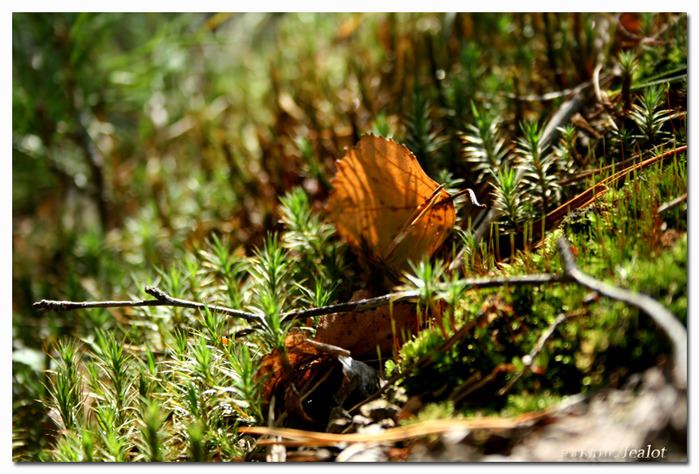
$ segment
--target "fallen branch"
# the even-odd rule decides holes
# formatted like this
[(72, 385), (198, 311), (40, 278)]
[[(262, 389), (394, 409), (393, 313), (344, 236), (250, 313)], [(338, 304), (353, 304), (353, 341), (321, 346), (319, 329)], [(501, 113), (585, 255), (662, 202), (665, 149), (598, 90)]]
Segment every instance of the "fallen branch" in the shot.
[[(289, 322), (293, 320), (328, 314), (348, 312), (362, 312), (382, 306), (416, 298), (419, 293), (415, 290), (409, 290), (356, 301), (284, 313), (282, 317), (282, 322)], [(504, 286), (538, 285), (561, 282), (565, 278), (559, 275), (544, 273), (519, 276), (483, 279), (463, 279), (458, 282), (470, 288), (488, 288)]]
[(679, 196), (664, 204), (658, 207), (657, 214), (661, 214), (682, 204), (686, 202), (688, 197), (687, 193), (682, 194), (684, 195)]
[[(620, 301), (635, 307), (648, 314), (665, 333), (672, 343), (675, 362), (674, 379), (680, 388), (687, 388), (687, 333), (684, 327), (671, 312), (651, 297), (601, 282), (585, 274), (578, 268), (567, 241), (564, 236), (557, 241), (557, 247), (562, 259), (564, 270), (563, 276), (550, 273), (487, 279), (463, 279), (460, 283), (472, 288), (487, 288), (503, 286), (534, 285), (574, 282), (594, 291), (603, 296)], [(41, 313), (48, 311), (61, 311), (105, 307), (122, 307), (167, 306), (197, 309), (207, 309), (242, 319), (251, 324), (266, 325), (265, 320), (261, 315), (249, 312), (174, 298), (154, 286), (146, 286), (143, 291), (155, 297), (155, 300), (122, 301), (92, 301), (80, 302), (41, 300), (32, 306)], [(418, 294), (417, 290), (409, 290), (357, 301), (283, 313), (281, 317), (283, 322), (288, 322), (309, 317), (335, 313), (354, 312), (358, 313), (391, 303), (417, 298)], [(399, 374), (395, 380), (402, 378), (405, 374)]]
[(599, 281), (584, 273), (578, 268), (568, 242), (565, 238), (561, 237), (557, 240), (556, 244), (564, 266), (565, 275), (572, 281), (598, 293), (608, 298), (623, 302), (639, 309), (649, 315), (671, 341), (673, 348), (673, 353), (675, 365), (673, 374), (677, 387), (687, 389), (687, 331), (680, 321), (668, 310), (654, 299), (644, 294), (634, 292)]
[(144, 291), (157, 299), (151, 300), (123, 301), (86, 301), (82, 302), (43, 300), (33, 303), (33, 308), (41, 314), (50, 311), (60, 312), (79, 309), (100, 308), (129, 307), (160, 306), (181, 307), (195, 309), (204, 309), (208, 307), (210, 311), (215, 311), (246, 320), (250, 323), (262, 323), (263, 319), (259, 315), (234, 309), (173, 298), (158, 288), (151, 286), (145, 286)]
[(503, 396), (507, 394), (514, 385), (533, 365), (535, 359), (543, 349), (546, 342), (553, 334), (557, 327), (566, 320), (566, 315), (563, 313), (557, 316), (554, 321), (540, 337), (532, 350), (527, 355), (523, 356), (521, 360), (525, 367), (525, 369), (521, 371), (507, 383), (508, 384), (498, 392), (498, 396)]
[[(585, 274), (577, 266), (566, 237), (560, 237), (557, 242), (557, 247), (560, 254), (564, 268), (564, 275), (530, 275), (533, 279), (528, 283), (533, 283), (534, 276), (540, 284), (553, 282), (568, 283), (576, 283), (594, 291), (603, 296), (626, 303), (639, 309), (649, 315), (666, 334), (672, 343), (675, 366), (673, 375), (676, 386), (681, 389), (687, 389), (687, 333), (685, 328), (670, 311), (649, 296), (607, 284)], [(399, 380), (406, 377), (414, 370), (432, 362), (432, 354), (426, 354), (403, 371), (390, 379), (374, 394), (350, 409), (350, 413), (356, 412), (360, 406), (378, 397)], [(528, 368), (557, 327), (565, 321), (566, 315), (559, 315), (544, 333), (540, 337), (535, 346), (529, 354), (524, 356), (523, 361)], [(441, 350), (447, 350), (470, 330), (477, 321), (473, 319), (448, 339), (442, 346)], [(520, 373), (506, 386), (501, 390), (501, 394), (505, 394), (524, 373)]]
[[(171, 297), (161, 290), (152, 286), (145, 286), (144, 291), (157, 299), (151, 300), (119, 301), (87, 301), (79, 302), (67, 301), (43, 300), (33, 303), (34, 309), (41, 313), (52, 311), (57, 312), (91, 308), (161, 306), (181, 307), (195, 309), (207, 309), (243, 319), (252, 324), (262, 324), (265, 320), (258, 314), (214, 305), (210, 305)], [(362, 312), (392, 303), (413, 299), (417, 297), (417, 291), (403, 291), (351, 302), (342, 303), (315, 308), (286, 312), (281, 315), (282, 322), (290, 322), (294, 320), (334, 313), (353, 312)], [(543, 273), (528, 275), (487, 279), (463, 279), (462, 283), (473, 288), (489, 288), (509, 285), (514, 286), (556, 283), (564, 280), (563, 276)]]

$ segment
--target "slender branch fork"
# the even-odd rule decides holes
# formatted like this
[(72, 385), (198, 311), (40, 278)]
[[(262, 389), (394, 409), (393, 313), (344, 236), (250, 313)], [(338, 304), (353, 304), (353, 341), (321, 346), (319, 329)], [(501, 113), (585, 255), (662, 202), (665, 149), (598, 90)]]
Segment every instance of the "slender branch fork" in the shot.
[(637, 308), (644, 312), (652, 318), (657, 326), (665, 333), (672, 343), (675, 366), (673, 375), (677, 386), (683, 389), (687, 388), (688, 367), (687, 333), (686, 329), (672, 313), (654, 299), (646, 295), (621, 288), (599, 281), (581, 271), (576, 263), (566, 238), (562, 237), (557, 240), (556, 245), (563, 262), (564, 274), (571, 280), (608, 298), (620, 301)]
[(42, 313), (49, 311), (54, 311), (59, 312), (79, 309), (100, 308), (129, 307), (158, 306), (179, 307), (204, 310), (206, 307), (211, 311), (215, 311), (239, 318), (243, 319), (252, 324), (256, 324), (264, 323), (263, 318), (257, 314), (239, 310), (174, 298), (157, 288), (152, 286), (145, 286), (144, 291), (157, 299), (149, 300), (123, 301), (90, 301), (80, 302), (64, 301), (42, 300), (33, 304), (34, 309)]
[[(546, 273), (502, 278), (478, 279), (465, 279), (458, 282), (472, 288), (486, 288), (506, 286), (537, 285), (559, 283), (575, 283), (594, 291), (602, 296), (623, 302), (639, 309), (651, 317), (655, 323), (666, 335), (672, 343), (675, 364), (673, 376), (678, 387), (687, 388), (687, 330), (672, 313), (651, 297), (602, 282), (586, 274), (579, 269), (565, 237), (560, 237), (556, 243), (563, 263), (564, 271), (563, 275)], [(266, 325), (264, 316), (250, 312), (174, 298), (154, 286), (145, 286), (144, 291), (156, 299), (129, 301), (89, 301), (81, 302), (42, 300), (34, 303), (33, 307), (41, 313), (49, 311), (63, 311), (94, 308), (159, 306), (180, 307), (202, 310), (206, 309), (242, 319), (251, 324)], [(353, 312), (359, 313), (392, 303), (418, 298), (418, 290), (407, 290), (362, 300), (288, 312), (281, 314), (282, 322), (289, 322), (298, 319), (334, 313)]]
[[(152, 286), (145, 286), (144, 291), (157, 299), (122, 301), (89, 301), (79, 302), (67, 301), (43, 300), (33, 303), (33, 308), (42, 314), (49, 311), (59, 312), (80, 309), (126, 307), (163, 306), (188, 308), (214, 311), (242, 319), (252, 324), (264, 324), (264, 317), (255, 313), (218, 306), (174, 298), (168, 295), (164, 291)], [(359, 313), (382, 306), (416, 298), (418, 294), (418, 290), (408, 290), (356, 301), (288, 312), (281, 314), (282, 322), (290, 322), (294, 320), (329, 314), (353, 311)], [(473, 288), (489, 288), (507, 285), (520, 286), (564, 282), (568, 279), (564, 276), (544, 273), (504, 278), (480, 279), (465, 279), (460, 282)]]

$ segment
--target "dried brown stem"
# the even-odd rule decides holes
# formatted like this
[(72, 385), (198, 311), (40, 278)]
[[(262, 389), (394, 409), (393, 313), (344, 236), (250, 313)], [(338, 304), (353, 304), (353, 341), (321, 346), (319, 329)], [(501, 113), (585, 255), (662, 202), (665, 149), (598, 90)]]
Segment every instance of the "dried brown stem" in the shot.
[(274, 439), (258, 440), (257, 446), (279, 444), (287, 446), (329, 446), (341, 443), (357, 443), (378, 444), (402, 441), (434, 434), (441, 434), (455, 429), (478, 430), (482, 429), (493, 430), (506, 430), (528, 428), (545, 419), (553, 414), (567, 409), (586, 399), (582, 394), (570, 397), (567, 401), (545, 410), (537, 412), (526, 413), (512, 418), (494, 417), (480, 417), (464, 419), (444, 419), (428, 420), (405, 426), (390, 428), (380, 433), (349, 433), (345, 434), (318, 432), (289, 428), (280, 428), (260, 426), (239, 427), (237, 432), (252, 435), (273, 436), (283, 438), (283, 440)]
[(171, 297), (161, 290), (152, 286), (145, 286), (144, 291), (157, 299), (151, 300), (123, 301), (90, 301), (80, 302), (64, 301), (42, 300), (33, 304), (34, 309), (42, 313), (49, 311), (66, 311), (80, 309), (98, 308), (121, 307), (164, 306), (177, 307), (182, 307), (196, 309), (204, 309), (208, 307), (210, 311), (215, 311), (223, 313), (246, 320), (250, 323), (263, 323), (262, 318), (256, 314), (229, 308), (183, 300)]

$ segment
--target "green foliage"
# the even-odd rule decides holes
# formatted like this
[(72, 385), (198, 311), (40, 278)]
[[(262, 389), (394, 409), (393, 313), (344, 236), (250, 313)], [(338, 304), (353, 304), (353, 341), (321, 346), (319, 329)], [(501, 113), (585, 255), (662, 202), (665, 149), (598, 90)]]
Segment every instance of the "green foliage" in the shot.
[(524, 207), (525, 198), (520, 178), (516, 168), (505, 168), (498, 172), (498, 174), (494, 177), (495, 181), (494, 195), (495, 199), (494, 206), (503, 214), (503, 224), (509, 228), (515, 228), (521, 221), (525, 212)]
[(153, 399), (145, 401), (142, 405), (140, 413), (141, 429), (141, 433), (140, 446), (145, 460), (151, 462), (161, 462), (165, 460), (164, 455), (164, 438), (161, 432), (162, 426), (166, 416), (157, 400)]
[(637, 126), (641, 133), (637, 138), (642, 140), (646, 143), (652, 143), (661, 138), (669, 136), (669, 132), (663, 132), (662, 127), (665, 122), (670, 119), (668, 110), (657, 110), (664, 99), (664, 92), (661, 88), (654, 86), (649, 86), (644, 92), (640, 99), (640, 103), (633, 105), (630, 116)]
[(78, 410), (82, 408), (84, 397), (82, 389), (79, 365), (80, 361), (80, 350), (78, 344), (72, 340), (66, 339), (57, 346), (58, 359), (54, 359), (56, 366), (56, 370), (52, 371), (54, 375), (49, 381), (49, 392), (51, 396), (49, 406), (59, 414), (62, 425), (69, 430), (76, 427), (76, 418), (79, 414)]
[(428, 100), (421, 92), (420, 88), (416, 85), (413, 91), (412, 98), (412, 105), (411, 109), (406, 116), (406, 124), (407, 132), (405, 140), (407, 146), (417, 158), (423, 168), (428, 175), (434, 175), (438, 164), (433, 161), (438, 155), (439, 151), (445, 144), (447, 139), (440, 134), (440, 130), (436, 129), (430, 116), (431, 108)]
[(562, 401), (561, 397), (544, 390), (542, 393), (538, 393), (533, 396), (529, 394), (513, 394), (508, 397), (506, 406), (501, 413), (504, 416), (515, 416), (523, 413), (541, 411)]
[[(407, 370), (416, 362), (428, 358), (421, 366), (410, 370), (402, 383), (408, 395), (418, 395), (424, 400), (434, 400), (437, 394), (448, 394), (457, 412), (467, 416), (494, 411), (507, 416), (543, 409), (572, 394), (623, 383), (624, 378), (658, 362), (669, 352), (668, 339), (658, 336), (658, 329), (649, 316), (621, 303), (607, 300), (591, 301), (586, 289), (572, 285), (518, 286), (499, 291), (460, 292), (457, 328), (475, 319), (476, 325), (455, 345), (445, 346), (446, 336), (436, 328), (424, 331), (401, 348), (397, 361), (386, 364), (387, 373), (394, 375)], [(628, 289), (650, 295), (669, 308), (680, 321), (687, 321), (687, 234), (676, 233), (676, 240), (662, 241), (662, 235), (671, 236), (673, 231), (685, 229), (686, 221), (666, 214), (664, 222), (657, 218), (658, 205), (686, 192), (685, 157), (679, 157), (669, 166), (655, 166), (644, 172), (641, 179), (633, 180), (579, 216), (574, 224), (571, 218), (563, 229), (577, 251), (578, 266), (588, 274)], [(547, 237), (540, 251), (531, 255), (522, 255), (503, 269), (506, 275), (561, 271), (552, 243), (562, 232), (558, 231)], [(420, 294), (444, 280), (443, 275), (427, 284), (424, 279), (429, 272), (423, 265), (414, 267), (415, 276), (408, 277)], [(523, 362), (559, 315), (565, 315), (528, 366)], [(477, 382), (492, 376), (484, 389)], [(677, 226), (663, 232), (662, 227)]]
[(631, 87), (634, 73), (638, 65), (638, 60), (634, 52), (629, 50), (630, 51), (621, 51), (619, 54), (619, 64), (621, 68), (622, 80), (621, 94), (624, 108), (628, 110), (631, 105)]
[(539, 124), (535, 122), (525, 122), (520, 125), (523, 135), (518, 141), (518, 151), (523, 172), (522, 177), (523, 188), (527, 196), (527, 204), (534, 208), (539, 208), (544, 212), (548, 210), (560, 189), (554, 172), (555, 156), (550, 151), (549, 143), (544, 143), (543, 136), (543, 128), (539, 128)]
[(501, 135), (499, 127), (501, 119), (498, 113), (490, 109), (486, 108), (480, 113), (475, 104), (471, 103), (474, 122), (466, 125), (467, 131), (463, 138), (465, 145), (463, 150), (466, 160), (474, 164), (473, 169), (478, 173), (476, 181), (486, 178), (497, 176), (503, 166), (507, 152), (504, 140)]
[(280, 198), (280, 208), (281, 220), (285, 229), (283, 245), (294, 256), (298, 258), (295, 268), (294, 280), (300, 283), (311, 276), (315, 283), (315, 291), (312, 298), (317, 302), (328, 301), (333, 297), (334, 289), (341, 283), (344, 264), (342, 258), (337, 249), (337, 243), (332, 238), (335, 231), (333, 226), (322, 220), (318, 214), (313, 211), (308, 195), (300, 188), (296, 187)]
[(132, 404), (130, 398), (135, 397), (131, 366), (132, 362), (124, 350), (124, 341), (118, 341), (111, 332), (99, 331), (96, 335), (96, 339), (92, 346), (93, 350), (91, 354), (95, 357), (95, 364), (91, 366), (92, 370), (88, 369), (90, 374), (90, 382), (93, 392), (102, 394), (108, 399), (109, 405), (115, 408), (117, 415), (117, 424), (122, 424), (124, 409)]
[(418, 423), (422, 421), (453, 418), (455, 415), (455, 411), (453, 402), (449, 401), (443, 402), (435, 402), (426, 404), (415, 417), (406, 420), (405, 425), (408, 425)]

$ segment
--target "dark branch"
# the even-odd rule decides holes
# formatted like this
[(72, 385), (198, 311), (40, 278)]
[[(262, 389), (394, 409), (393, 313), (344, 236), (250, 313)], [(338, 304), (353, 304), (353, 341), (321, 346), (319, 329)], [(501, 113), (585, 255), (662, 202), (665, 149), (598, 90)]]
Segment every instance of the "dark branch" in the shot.
[[(208, 307), (210, 311), (215, 311), (243, 319), (252, 324), (264, 324), (264, 318), (257, 314), (219, 306), (205, 304), (171, 297), (161, 290), (152, 286), (145, 286), (144, 291), (156, 299), (153, 300), (119, 301), (86, 301), (82, 302), (42, 300), (33, 304), (34, 309), (42, 313), (49, 311), (67, 311), (79, 309), (119, 307), (166, 306), (199, 309)], [(357, 301), (287, 312), (281, 315), (282, 322), (287, 323), (294, 320), (334, 313), (353, 312), (362, 312), (392, 303), (413, 299), (417, 297), (417, 291), (403, 291)], [(465, 279), (461, 282), (472, 288), (489, 288), (509, 285), (513, 286), (558, 283), (567, 281), (567, 277), (553, 274), (535, 274), (529, 275), (487, 279)]]
[(42, 300), (33, 304), (34, 309), (42, 313), (49, 311), (65, 311), (78, 309), (120, 307), (166, 306), (175, 307), (182, 307), (196, 309), (203, 309), (207, 308), (211, 311), (215, 311), (239, 318), (243, 319), (250, 323), (263, 324), (263, 318), (256, 314), (238, 310), (173, 298), (168, 295), (158, 288), (151, 286), (145, 286), (144, 291), (157, 299), (153, 300), (123, 301), (92, 301), (80, 302), (62, 301)]
[[(362, 312), (392, 303), (413, 299), (418, 296), (417, 291), (403, 291), (357, 301), (289, 312), (282, 314), (282, 322), (288, 322), (297, 319), (335, 313), (350, 312)], [(568, 281), (567, 277), (559, 275), (545, 273), (528, 275), (486, 279), (464, 279), (459, 282), (471, 288), (488, 288), (504, 286), (538, 285), (542, 284), (559, 283)]]
[(674, 379), (679, 388), (687, 388), (687, 330), (672, 313), (654, 299), (646, 295), (621, 288), (599, 281), (584, 273), (578, 268), (568, 242), (564, 237), (560, 237), (556, 243), (563, 262), (565, 275), (578, 284), (594, 291), (601, 295), (633, 306), (648, 314), (663, 331), (672, 343), (675, 362)]
[[(613, 286), (597, 280), (585, 274), (578, 268), (566, 239), (562, 236), (557, 242), (558, 250), (561, 256), (564, 268), (564, 275), (548, 274), (538, 274), (486, 279), (465, 279), (460, 282), (471, 288), (487, 288), (505, 286), (534, 285), (574, 282), (594, 291), (603, 296), (620, 301), (635, 307), (648, 314), (666, 334), (672, 342), (675, 361), (675, 380), (679, 387), (687, 388), (687, 331), (671, 312), (649, 296)], [(194, 309), (207, 309), (242, 319), (251, 324), (265, 325), (265, 319), (258, 314), (222, 307), (173, 298), (158, 288), (147, 286), (143, 290), (156, 299), (152, 300), (128, 301), (98, 301), (78, 302), (41, 300), (32, 306), (41, 313), (48, 311), (63, 311), (92, 308), (119, 307), (162, 306), (182, 307)], [(283, 313), (281, 317), (284, 324), (298, 319), (328, 314), (350, 312), (362, 312), (388, 304), (416, 298), (419, 293), (415, 290), (408, 290), (363, 300)]]
[(527, 370), (530, 370), (534, 362), (534, 360), (543, 349), (546, 342), (553, 334), (557, 327), (566, 320), (566, 314), (562, 313), (556, 317), (553, 323), (551, 323), (547, 329), (539, 338), (533, 349), (526, 355), (522, 357), (522, 361), (525, 367), (525, 369), (521, 371), (507, 383), (508, 384), (498, 392), (498, 396), (502, 396), (506, 395), (518, 380), (524, 375)]

